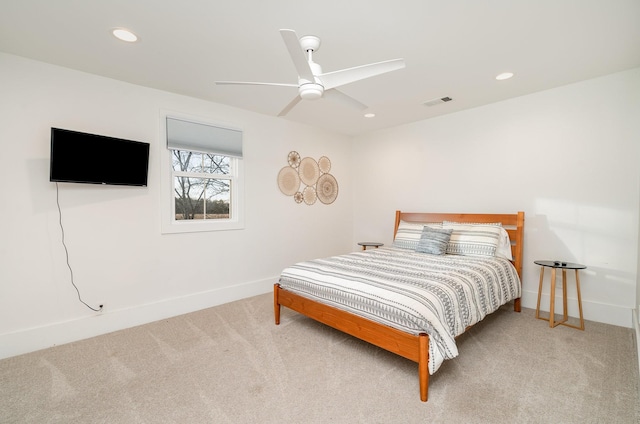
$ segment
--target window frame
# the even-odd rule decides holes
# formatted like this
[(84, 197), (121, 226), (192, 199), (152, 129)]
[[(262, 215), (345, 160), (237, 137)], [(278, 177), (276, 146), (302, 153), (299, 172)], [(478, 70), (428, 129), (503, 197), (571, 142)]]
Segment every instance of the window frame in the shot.
[(182, 174), (183, 171), (173, 171), (173, 150), (167, 147), (167, 118), (173, 118), (198, 124), (207, 125), (239, 131), (243, 131), (236, 126), (209, 120), (189, 115), (167, 111), (161, 111), (160, 122), (160, 140), (161, 196), (161, 234), (235, 230), (244, 229), (244, 163), (243, 158), (224, 155), (230, 158), (230, 174), (206, 174), (208, 178), (230, 179), (230, 218), (226, 219), (192, 220), (175, 220), (174, 178), (176, 173)]

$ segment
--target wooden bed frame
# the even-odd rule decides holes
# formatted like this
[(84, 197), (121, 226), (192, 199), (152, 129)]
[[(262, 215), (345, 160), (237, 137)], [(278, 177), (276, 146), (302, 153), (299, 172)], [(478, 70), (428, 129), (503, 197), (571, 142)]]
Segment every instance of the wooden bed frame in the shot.
[[(418, 363), (418, 368), (420, 391), (420, 399), (425, 403), (428, 398), (428, 381), (429, 377), (428, 366), (429, 338), (426, 333), (413, 335), (318, 302), (286, 290), (275, 284), (274, 289), (274, 314), (276, 326), (280, 324), (280, 308), (284, 306), (336, 329)], [(394, 231), (394, 238), (401, 220), (407, 222), (423, 223), (448, 221), (474, 223), (493, 223), (500, 222), (508, 232), (512, 245), (513, 264), (518, 274), (522, 279), (522, 267), (524, 232), (524, 212), (518, 212), (514, 214), (477, 214), (435, 213), (409, 213), (396, 211)], [(521, 309), (520, 298), (514, 300), (514, 310), (519, 313)]]

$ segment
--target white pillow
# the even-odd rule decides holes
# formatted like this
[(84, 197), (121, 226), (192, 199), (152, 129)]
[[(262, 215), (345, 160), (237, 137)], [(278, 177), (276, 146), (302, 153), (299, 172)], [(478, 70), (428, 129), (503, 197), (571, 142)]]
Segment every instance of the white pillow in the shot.
[(509, 235), (503, 227), (498, 227), (502, 230), (499, 242), (497, 247), (495, 256), (505, 258), (509, 260), (513, 260), (512, 252), (512, 248)]
[(447, 249), (447, 254), (475, 256), (496, 256), (496, 251), (504, 229), (500, 226), (496, 225), (485, 225), (455, 223), (444, 221), (443, 228), (453, 230)]

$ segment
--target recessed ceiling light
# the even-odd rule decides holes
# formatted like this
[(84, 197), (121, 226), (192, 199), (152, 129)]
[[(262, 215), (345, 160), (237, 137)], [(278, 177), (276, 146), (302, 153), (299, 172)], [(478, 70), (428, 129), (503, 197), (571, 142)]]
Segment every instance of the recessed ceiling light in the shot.
[(510, 78), (514, 76), (514, 74), (510, 72), (505, 72), (495, 76), (496, 80), (505, 80)]
[(363, 117), (368, 118), (372, 118), (376, 116), (375, 113), (367, 113), (363, 115), (365, 116)]
[(138, 38), (135, 34), (128, 30), (123, 28), (116, 28), (112, 30), (112, 34), (117, 38), (123, 41), (130, 42), (135, 42), (139, 39)]

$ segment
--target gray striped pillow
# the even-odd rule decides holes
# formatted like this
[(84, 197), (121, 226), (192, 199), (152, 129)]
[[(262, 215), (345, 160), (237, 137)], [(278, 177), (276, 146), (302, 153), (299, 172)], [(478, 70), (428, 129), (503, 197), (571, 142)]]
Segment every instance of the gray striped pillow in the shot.
[(442, 255), (446, 253), (448, 244), (453, 230), (451, 229), (438, 229), (425, 226), (422, 231), (421, 237), (416, 250), (417, 252), (426, 253), (437, 255)]
[(443, 222), (443, 228), (453, 230), (447, 249), (447, 254), (477, 256), (495, 256), (497, 248), (501, 235), (503, 229), (499, 226), (489, 225), (459, 224), (460, 223)]

